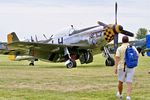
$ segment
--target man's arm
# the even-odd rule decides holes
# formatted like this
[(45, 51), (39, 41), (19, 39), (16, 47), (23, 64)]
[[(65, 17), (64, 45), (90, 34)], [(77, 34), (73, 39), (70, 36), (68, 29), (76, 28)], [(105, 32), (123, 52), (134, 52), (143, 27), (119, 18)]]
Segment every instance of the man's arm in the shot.
[(115, 69), (114, 67), (115, 74), (117, 74), (118, 65), (120, 60), (120, 57), (116, 56), (115, 57), (115, 67), (114, 65)]

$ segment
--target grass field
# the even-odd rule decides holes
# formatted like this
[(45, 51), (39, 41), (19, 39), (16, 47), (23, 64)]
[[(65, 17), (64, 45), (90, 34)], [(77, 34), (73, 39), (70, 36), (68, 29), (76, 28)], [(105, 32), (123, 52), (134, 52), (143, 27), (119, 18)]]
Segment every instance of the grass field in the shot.
[[(80, 65), (80, 63), (78, 63), (78, 67), (73, 69), (67, 69), (64, 65), (64, 63), (50, 63), (42, 62), (40, 61), (35, 63), (35, 66), (28, 66), (28, 61), (13, 62), (7, 60), (7, 56), (4, 56), (0, 55), (0, 100), (116, 100), (115, 96), (116, 92), (117, 78), (112, 67), (105, 67), (104, 64), (105, 59), (100, 55), (96, 55), (94, 58), (94, 62), (90, 64), (86, 65)], [(133, 86), (132, 100), (150, 100), (150, 74), (147, 73), (150, 71), (150, 58), (148, 57), (140, 57), (139, 61), (139, 65), (136, 69)], [(126, 90), (126, 85), (124, 85), (124, 90), (123, 94), (124, 96), (123, 100), (125, 100)]]

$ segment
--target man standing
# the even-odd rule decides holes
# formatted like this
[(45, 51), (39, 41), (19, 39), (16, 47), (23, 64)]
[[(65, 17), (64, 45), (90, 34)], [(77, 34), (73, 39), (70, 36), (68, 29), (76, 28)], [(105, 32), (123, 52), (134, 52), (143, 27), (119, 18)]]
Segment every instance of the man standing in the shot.
[[(126, 100), (131, 100), (130, 95), (131, 95), (132, 87), (132, 81), (134, 73), (134, 69), (136, 68), (128, 68), (124, 65), (125, 61), (124, 59), (125, 57), (125, 52), (128, 45), (129, 47), (129, 40), (127, 36), (123, 36), (122, 41), (122, 45), (119, 47), (118, 48), (116, 52), (115, 59), (115, 74), (119, 75), (118, 76), (118, 91), (116, 95), (119, 99), (122, 99), (123, 83), (126, 82), (127, 86), (127, 95)], [(134, 46), (133, 47), (137, 54), (138, 56), (138, 52)]]

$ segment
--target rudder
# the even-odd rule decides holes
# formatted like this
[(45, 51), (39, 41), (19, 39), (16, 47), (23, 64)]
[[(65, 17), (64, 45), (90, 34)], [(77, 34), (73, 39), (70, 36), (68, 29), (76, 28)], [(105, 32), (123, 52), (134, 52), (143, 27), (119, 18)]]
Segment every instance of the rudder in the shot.
[(14, 42), (18, 42), (19, 40), (19, 39), (16, 34), (15, 32), (11, 32), (11, 33), (7, 35), (7, 38), (8, 44)]

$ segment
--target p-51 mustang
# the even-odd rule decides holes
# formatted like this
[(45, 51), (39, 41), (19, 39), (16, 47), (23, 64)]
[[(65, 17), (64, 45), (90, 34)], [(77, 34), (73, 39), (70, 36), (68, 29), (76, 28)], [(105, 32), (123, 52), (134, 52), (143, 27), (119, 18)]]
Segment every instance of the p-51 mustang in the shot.
[(105, 62), (107, 66), (113, 66), (114, 64), (114, 59), (111, 57), (107, 47), (104, 46), (115, 38), (114, 44), (116, 48), (117, 47), (118, 41), (118, 33), (121, 33), (125, 35), (131, 36), (135, 35), (134, 34), (128, 31), (124, 30), (122, 26), (117, 24), (117, 4), (116, 2), (115, 9), (115, 24), (108, 24), (110, 25), (105, 24), (102, 22), (98, 21), (98, 25), (90, 27), (77, 30), (71, 24), (71, 27), (59, 33), (55, 34), (53, 34), (53, 36), (51, 40), (47, 42), (28, 42), (18, 41), (18, 40), (14, 33), (12, 33), (8, 34), (8, 46), (10, 49), (18, 52), (18, 54), (22, 54), (22, 52), (26, 52), (27, 55), (40, 59), (42, 59), (53, 62), (65, 62), (66, 67), (68, 68), (72, 68), (77, 66), (76, 61), (78, 59), (80, 60), (81, 64), (87, 64), (93, 62), (93, 55), (95, 55), (104, 51), (104, 54), (106, 58), (106, 62)]

